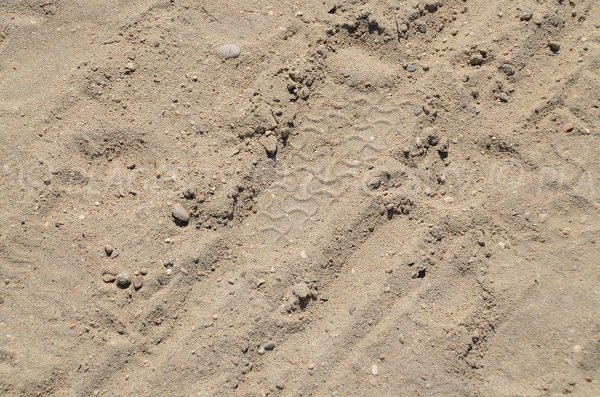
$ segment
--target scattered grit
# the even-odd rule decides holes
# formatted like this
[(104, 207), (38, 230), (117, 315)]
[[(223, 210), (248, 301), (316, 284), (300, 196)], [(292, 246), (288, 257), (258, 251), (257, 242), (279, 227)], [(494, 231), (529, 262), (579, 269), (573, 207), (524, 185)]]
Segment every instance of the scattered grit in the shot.
[(0, 7), (0, 210), (0, 273), (0, 396), (600, 396), (600, 249), (600, 163), (596, 152), (600, 137), (600, 7), (595, 0), (304, 1), (300, 2), (133, 0), (125, 2), (48, 0), (1, 2)]

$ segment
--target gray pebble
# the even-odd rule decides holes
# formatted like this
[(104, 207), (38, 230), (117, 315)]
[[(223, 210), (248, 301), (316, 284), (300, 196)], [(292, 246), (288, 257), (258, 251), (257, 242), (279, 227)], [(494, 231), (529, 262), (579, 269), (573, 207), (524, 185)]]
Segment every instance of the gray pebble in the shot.
[(446, 137), (445, 137), (441, 139), (439, 143), (438, 152), (443, 153), (448, 153), (449, 147), (449, 139)]
[(548, 43), (548, 46), (553, 53), (558, 53), (560, 49), (560, 43), (553, 41)]
[(186, 199), (191, 199), (195, 198), (196, 194), (196, 188), (194, 187), (188, 187), (184, 192), (183, 194)]
[(138, 275), (133, 278), (133, 285), (136, 290), (140, 289), (143, 285), (144, 281), (144, 278), (140, 275)]
[(175, 203), (177, 204), (173, 205), (172, 212), (173, 217), (178, 221), (182, 222), (183, 223), (188, 223), (190, 219), (190, 215), (188, 211), (179, 203)]
[(414, 65), (408, 65), (406, 69), (408, 72), (412, 73), (416, 71), (417, 69), (418, 68)]
[(499, 68), (502, 72), (508, 76), (511, 76), (515, 74), (515, 70), (514, 69), (511, 65), (504, 63)]
[(310, 90), (307, 86), (303, 86), (298, 92), (298, 97), (303, 100), (307, 100), (308, 99), (310, 94)]
[(129, 272), (125, 271), (123, 271), (116, 276), (116, 283), (118, 287), (123, 288), (128, 288), (132, 281), (132, 276)]
[(132, 62), (128, 62), (125, 66), (125, 69), (127, 73), (131, 73), (135, 71), (137, 67), (137, 65), (136, 64)]
[(426, 3), (424, 8), (430, 13), (433, 13), (437, 11), (438, 10), (438, 6), (437, 3), (433, 2), (430, 2)]
[(412, 21), (417, 20), (421, 15), (419, 10), (416, 10), (409, 13), (406, 18), (409, 22)]
[(438, 132), (435, 128), (431, 127), (427, 127), (424, 132), (427, 136), (427, 140), (429, 145), (433, 146), (437, 145), (439, 141), (439, 137)]
[(380, 177), (373, 177), (367, 182), (367, 186), (368, 186), (370, 190), (377, 190), (381, 185), (382, 182)]
[(241, 51), (239, 47), (237, 45), (233, 44), (226, 44), (222, 46), (217, 50), (217, 51), (219, 55), (226, 59), (236, 58), (240, 56)]
[(470, 64), (473, 66), (478, 66), (483, 64), (484, 62), (484, 58), (480, 55), (474, 55), (470, 60)]
[(522, 13), (519, 18), (520, 18), (521, 21), (529, 21), (533, 17), (533, 13), (528, 11), (526, 11)]
[(265, 350), (270, 351), (274, 349), (275, 347), (275, 342), (271, 341), (269, 341), (263, 346)]

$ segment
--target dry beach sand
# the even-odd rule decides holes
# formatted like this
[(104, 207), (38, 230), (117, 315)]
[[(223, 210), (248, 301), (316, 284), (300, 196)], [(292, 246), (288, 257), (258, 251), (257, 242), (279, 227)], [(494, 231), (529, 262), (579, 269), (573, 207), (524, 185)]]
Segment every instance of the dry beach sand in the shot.
[(599, 396), (600, 392), (600, 6), (597, 0), (441, 0), (436, 2), (391, 0), (221, 1), (168, 0), (2, 0), (0, 12), (0, 396)]

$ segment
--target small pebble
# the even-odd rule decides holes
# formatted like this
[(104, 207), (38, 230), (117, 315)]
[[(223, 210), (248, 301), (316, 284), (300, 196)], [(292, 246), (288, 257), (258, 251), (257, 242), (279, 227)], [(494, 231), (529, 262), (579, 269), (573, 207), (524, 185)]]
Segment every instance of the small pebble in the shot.
[(188, 211), (179, 203), (177, 203), (173, 205), (172, 212), (173, 217), (178, 221), (185, 224), (189, 222), (190, 218), (190, 215)]
[(129, 287), (132, 281), (132, 276), (129, 272), (125, 271), (123, 271), (116, 276), (116, 282), (117, 286), (121, 288), (125, 288)]
[(446, 137), (442, 138), (441, 138), (439, 142), (438, 152), (443, 153), (448, 153), (449, 147), (449, 139)]
[(572, 123), (568, 122), (562, 126), (563, 133), (564, 131), (565, 133), (573, 131), (573, 130), (575, 127)]
[(473, 66), (478, 66), (483, 64), (484, 62), (484, 58), (480, 55), (474, 55), (470, 60), (470, 64)]
[(408, 65), (406, 69), (408, 72), (412, 73), (416, 71), (417, 69), (418, 68), (414, 65)]
[(138, 275), (133, 278), (133, 285), (136, 290), (139, 290), (143, 285), (144, 281), (143, 276), (139, 275)]
[(560, 49), (560, 43), (553, 41), (551, 42), (549, 42), (548, 45), (549, 49), (554, 53), (558, 53)]
[(148, 274), (148, 269), (145, 267), (144, 267), (139, 270), (139, 271), (142, 276), (144, 276)]
[(270, 351), (274, 349), (275, 347), (275, 343), (273, 341), (269, 341), (263, 346), (265, 350)]
[(241, 51), (239, 47), (237, 45), (233, 44), (226, 44), (222, 46), (217, 50), (217, 51), (220, 56), (226, 59), (236, 58), (240, 56)]
[(106, 283), (111, 283), (115, 281), (115, 275), (110, 273), (105, 273), (103, 276), (103, 281)]
[(105, 245), (104, 249), (107, 256), (111, 256), (112, 252), (113, 254), (114, 248), (110, 245)]
[(310, 94), (310, 90), (307, 86), (303, 86), (298, 92), (298, 97), (303, 100), (307, 100), (309, 98)]
[(196, 194), (196, 188), (194, 187), (188, 187), (184, 192), (183, 194), (186, 199), (191, 199), (195, 198)]
[(378, 376), (379, 374), (379, 367), (377, 365), (373, 364), (371, 368), (371, 372), (373, 376)]

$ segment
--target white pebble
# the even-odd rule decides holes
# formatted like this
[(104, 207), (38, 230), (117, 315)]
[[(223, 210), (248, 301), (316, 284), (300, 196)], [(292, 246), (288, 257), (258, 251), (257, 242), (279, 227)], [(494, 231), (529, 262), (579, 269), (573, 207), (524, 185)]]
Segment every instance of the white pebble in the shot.
[(373, 364), (371, 370), (372, 375), (377, 376), (379, 375), (379, 367), (377, 365)]

